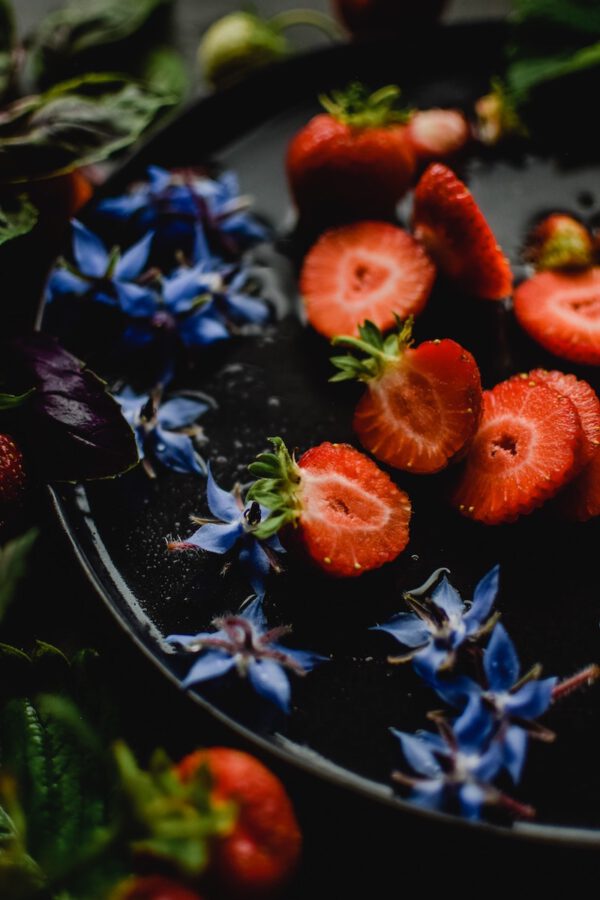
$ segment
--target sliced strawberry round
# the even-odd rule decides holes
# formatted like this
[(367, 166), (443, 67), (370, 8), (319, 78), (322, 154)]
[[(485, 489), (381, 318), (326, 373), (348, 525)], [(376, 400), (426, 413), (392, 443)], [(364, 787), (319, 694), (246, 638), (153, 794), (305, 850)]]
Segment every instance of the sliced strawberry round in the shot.
[(306, 452), (297, 462), (302, 474), (300, 500), (302, 509), (299, 520), (302, 541), (312, 559), (331, 574), (340, 577), (355, 576), (393, 560), (405, 549), (409, 539), (409, 525), (411, 506), (408, 496), (397, 488), (388, 476), (369, 459), (349, 445), (325, 443)]
[(571, 400), (578, 413), (583, 433), (583, 440), (581, 446), (581, 460), (584, 465), (592, 459), (600, 446), (600, 400), (594, 390), (587, 382), (572, 375), (556, 371), (549, 371), (541, 369), (537, 369), (522, 377), (529, 380), (539, 381), (553, 388)]
[(272, 511), (254, 533), (259, 537), (268, 537), (288, 523), (293, 525), (303, 546), (314, 563), (329, 574), (336, 577), (355, 577), (395, 559), (405, 548), (409, 540), (410, 500), (373, 461), (349, 445), (326, 442), (309, 450), (296, 462), (290, 455), (280, 438), (270, 438), (276, 452), (263, 454), (249, 468), (253, 474), (262, 476), (250, 489), (248, 497), (259, 502)]
[(483, 416), (452, 497), (452, 502), (464, 515), (487, 524), (511, 523), (519, 516), (530, 512), (556, 494), (576, 472), (582, 430), (578, 414), (571, 400), (544, 384), (512, 378), (483, 393)]
[(519, 324), (533, 339), (546, 349), (557, 356), (576, 362), (600, 366), (600, 267), (595, 267), (580, 273), (571, 273), (552, 271), (541, 272), (519, 285), (514, 294), (514, 311)]
[(512, 288), (512, 275), (509, 263), (498, 244), (492, 231), (466, 185), (446, 166), (441, 163), (433, 163), (426, 170), (415, 189), (413, 219), (414, 235), (423, 243), (434, 260), (448, 278), (469, 293), (486, 299), (497, 300), (510, 295)]
[(435, 275), (435, 268), (422, 248), (412, 236), (402, 229), (384, 222), (366, 221), (329, 230), (323, 234), (305, 258), (300, 279), (300, 288), (309, 322), (320, 333), (330, 338), (338, 334), (356, 334), (360, 323), (369, 319), (384, 331), (394, 325), (396, 315), (402, 318), (420, 313), (425, 305), (430, 293)]
[(353, 426), (363, 446), (379, 459), (397, 468), (419, 473), (432, 473), (442, 469), (468, 446), (476, 431), (480, 418), (482, 395), (479, 371), (473, 356), (457, 343), (449, 339), (424, 342), (416, 348), (411, 348), (411, 324), (410, 319), (400, 331), (384, 340), (380, 332), (368, 321), (360, 330), (360, 338), (338, 337), (332, 343), (367, 353), (366, 359), (359, 359), (355, 356), (337, 357), (331, 361), (340, 371), (332, 380), (339, 381), (354, 378), (367, 382), (367, 389), (356, 407)]
[(432, 108), (427, 110), (420, 110), (414, 113), (407, 126), (408, 135), (418, 159), (424, 162), (451, 156), (461, 150), (468, 142), (470, 138), (470, 131), (469, 124), (461, 110)]

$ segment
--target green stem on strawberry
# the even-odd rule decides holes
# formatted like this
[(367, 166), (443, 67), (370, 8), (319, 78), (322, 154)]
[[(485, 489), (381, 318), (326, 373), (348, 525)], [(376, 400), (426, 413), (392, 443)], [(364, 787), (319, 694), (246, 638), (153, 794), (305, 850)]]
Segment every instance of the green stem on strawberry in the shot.
[(353, 82), (344, 90), (332, 91), (331, 96), (323, 94), (319, 96), (320, 103), (330, 115), (338, 121), (357, 129), (383, 127), (389, 125), (406, 123), (410, 118), (413, 111), (409, 109), (401, 109), (397, 106), (402, 91), (397, 85), (387, 85), (370, 94), (362, 83)]
[(299, 467), (280, 437), (273, 437), (268, 439), (273, 446), (275, 452), (266, 452), (259, 454), (255, 462), (249, 465), (249, 471), (258, 478), (250, 488), (247, 494), (247, 500), (255, 501), (269, 509), (272, 513), (256, 527), (253, 533), (260, 539), (270, 538), (285, 525), (295, 523), (301, 512), (299, 493), (301, 478)]
[(0, 393), (0, 411), (13, 409), (20, 406), (31, 396), (35, 389), (33, 387), (28, 391), (19, 395)]
[(336, 382), (355, 379), (366, 382), (381, 376), (388, 365), (396, 364), (403, 353), (413, 344), (412, 332), (414, 320), (413, 316), (409, 316), (404, 323), (397, 317), (397, 331), (384, 338), (379, 328), (368, 320), (359, 327), (359, 338), (343, 335), (332, 338), (332, 346), (343, 346), (366, 354), (366, 358), (361, 359), (349, 354), (344, 356), (331, 358), (332, 364), (339, 370), (329, 381)]

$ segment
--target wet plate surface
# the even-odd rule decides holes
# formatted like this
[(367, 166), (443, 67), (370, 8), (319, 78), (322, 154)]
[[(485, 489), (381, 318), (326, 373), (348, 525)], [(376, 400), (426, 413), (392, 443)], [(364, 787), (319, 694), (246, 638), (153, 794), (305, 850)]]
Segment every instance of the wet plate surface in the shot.
[[(419, 478), (396, 473), (396, 482), (410, 494), (414, 511), (410, 545), (394, 564), (348, 583), (330, 580), (308, 570), (289, 553), (284, 574), (269, 581), (265, 608), (271, 624), (292, 623), (291, 646), (309, 648), (332, 658), (306, 678), (294, 680), (293, 713), (288, 719), (271, 712), (244, 687), (203, 689), (201, 701), (287, 754), (316, 753), (309, 764), (327, 773), (326, 760), (339, 767), (350, 785), (355, 775), (371, 780), (373, 793), (390, 792), (389, 772), (402, 762), (388, 726), (410, 731), (426, 726), (425, 714), (439, 702), (407, 666), (389, 667), (385, 656), (398, 648), (387, 636), (367, 629), (402, 609), (401, 592), (421, 583), (439, 565), (451, 569), (451, 581), (468, 600), (476, 583), (495, 562), (501, 564), (501, 587), (496, 606), (520, 653), (523, 669), (541, 660), (546, 674), (565, 676), (600, 657), (596, 552), (600, 524), (566, 525), (547, 508), (511, 526), (486, 528), (458, 517), (444, 500), (447, 475)], [(238, 339), (204, 354), (201, 363), (180, 377), (178, 387), (200, 389), (213, 397), (217, 406), (201, 419), (209, 440), (205, 452), (221, 485), (247, 480), (246, 464), (265, 448), (267, 436), (277, 434), (301, 451), (324, 440), (353, 442), (351, 414), (359, 389), (329, 384), (329, 347), (298, 319), (295, 272), (309, 236), (294, 235), (283, 164), (286, 142), (315, 109), (315, 90), (342, 85), (355, 76), (376, 85), (393, 81), (404, 86), (407, 103), (467, 106), (486, 89), (489, 74), (497, 70), (502, 33), (495, 29), (462, 27), (443, 31), (425, 57), (392, 47), (332, 50), (285, 66), (223, 96), (199, 104), (154, 141), (105, 189), (110, 195), (144, 172), (145, 164), (197, 165), (210, 159), (238, 173), (242, 189), (255, 197), (255, 210), (275, 227), (277, 243), (252, 250), (254, 262), (266, 270), (280, 318), (257, 336)], [(222, 577), (220, 556), (168, 554), (165, 538), (190, 535), (189, 515), (206, 512), (201, 479), (164, 472), (153, 482), (139, 469), (111, 483), (55, 489), (57, 508), (82, 560), (107, 602), (134, 638), (177, 680), (189, 667), (164, 641), (165, 634), (204, 631), (215, 614), (237, 609), (249, 590), (234, 570)], [(600, 166), (566, 166), (552, 155), (505, 158), (487, 154), (470, 159), (460, 168), (516, 269), (519, 249), (531, 221), (546, 209), (565, 209), (588, 217), (597, 212), (594, 197), (600, 198)], [(519, 796), (537, 808), (539, 823), (595, 828), (600, 822), (600, 771), (596, 765), (600, 710), (594, 690), (573, 696), (543, 719), (559, 736), (555, 744), (532, 746)], [(438, 286), (416, 328), (416, 338), (453, 337), (475, 354), (486, 387), (512, 373), (537, 366), (560, 367), (519, 333), (515, 323), (494, 304), (470, 301)], [(61, 325), (63, 339), (104, 376), (126, 375), (95, 331), (77, 335)], [(598, 373), (580, 371), (599, 390)]]

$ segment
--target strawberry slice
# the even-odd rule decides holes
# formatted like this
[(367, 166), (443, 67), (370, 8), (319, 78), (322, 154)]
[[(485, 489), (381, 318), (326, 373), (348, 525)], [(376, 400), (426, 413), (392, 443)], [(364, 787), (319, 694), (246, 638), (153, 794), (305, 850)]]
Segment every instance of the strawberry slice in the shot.
[(410, 500), (374, 462), (349, 445), (324, 443), (307, 451), (296, 463), (280, 438), (270, 438), (276, 452), (261, 454), (249, 468), (253, 474), (263, 476), (251, 488), (247, 495), (273, 511), (255, 532), (260, 537), (268, 537), (287, 524), (293, 525), (303, 546), (314, 563), (329, 574), (336, 577), (355, 577), (395, 559), (405, 548), (409, 540)]
[(332, 358), (332, 362), (340, 371), (330, 380), (341, 381), (356, 378), (367, 383), (367, 389), (355, 410), (353, 426), (363, 446), (380, 460), (398, 468), (419, 473), (433, 473), (442, 469), (468, 446), (476, 431), (481, 413), (482, 394), (479, 371), (473, 356), (456, 342), (450, 339), (427, 341), (412, 349), (412, 318), (385, 340), (380, 331), (368, 320), (359, 330), (360, 338), (341, 336), (333, 340), (334, 346), (342, 345), (367, 354), (364, 360), (352, 355)]
[(570, 519), (577, 521), (586, 521), (593, 517), (600, 515), (600, 449), (598, 449), (590, 461), (583, 470), (561, 493), (557, 501), (562, 512)]
[(466, 185), (458, 179), (453, 171), (441, 163), (433, 163), (426, 170), (417, 185), (414, 197), (413, 226), (415, 236), (422, 241), (434, 260), (447, 277), (467, 292), (485, 299), (498, 300), (510, 295), (512, 288), (512, 275), (509, 263), (499, 247), (491, 229)]
[(358, 334), (358, 324), (368, 318), (383, 330), (393, 327), (395, 314), (403, 318), (421, 312), (429, 296), (435, 276), (435, 268), (418, 242), (406, 231), (388, 223), (372, 221), (365, 221), (326, 231), (311, 249), (304, 261), (300, 281), (300, 291), (303, 296), (308, 320), (317, 331), (330, 338), (338, 334)]
[(432, 108), (432, 109), (416, 111), (410, 119), (407, 127), (408, 137), (412, 145), (418, 160), (424, 162), (449, 157), (459, 152), (470, 140), (470, 130), (468, 121), (460, 110)]
[(546, 349), (557, 356), (576, 362), (600, 366), (600, 267), (595, 267), (580, 273), (549, 271), (539, 273), (521, 284), (516, 290), (514, 296), (514, 311), (519, 324), (533, 339)]
[(583, 436), (580, 454), (582, 465), (587, 464), (594, 456), (600, 446), (600, 401), (594, 390), (587, 382), (572, 375), (556, 371), (549, 371), (537, 368), (526, 375), (517, 376), (530, 381), (538, 381), (548, 385), (571, 400), (577, 410), (582, 428)]
[(553, 496), (567, 483), (577, 470), (582, 430), (577, 411), (571, 400), (544, 384), (512, 378), (483, 393), (483, 416), (451, 500), (463, 515), (488, 524), (512, 522), (520, 515), (527, 514)]

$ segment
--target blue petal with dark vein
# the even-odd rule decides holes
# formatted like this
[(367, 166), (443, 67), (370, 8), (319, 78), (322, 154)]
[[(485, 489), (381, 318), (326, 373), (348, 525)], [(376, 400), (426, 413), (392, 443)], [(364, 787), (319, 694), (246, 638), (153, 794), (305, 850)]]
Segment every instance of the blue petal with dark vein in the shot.
[(276, 705), (285, 713), (290, 713), (291, 687), (288, 678), (282, 666), (273, 660), (265, 659), (252, 659), (248, 667), (248, 676), (255, 690), (263, 697)]
[(425, 645), (431, 639), (430, 631), (426, 624), (416, 615), (409, 613), (399, 613), (383, 625), (375, 626), (370, 630), (379, 630), (388, 633), (398, 641), (408, 647), (415, 648)]
[(495, 692), (501, 692), (508, 691), (518, 679), (520, 667), (515, 647), (502, 623), (498, 623), (494, 628), (488, 645), (483, 654), (483, 664), (489, 688)]
[(220, 650), (206, 650), (194, 664), (185, 678), (182, 682), (182, 686), (186, 688), (198, 683), (221, 677), (229, 672), (235, 665), (235, 659), (230, 655)]

